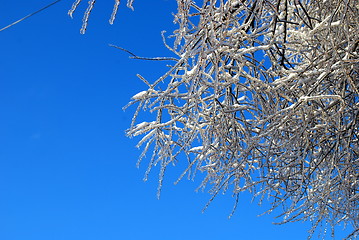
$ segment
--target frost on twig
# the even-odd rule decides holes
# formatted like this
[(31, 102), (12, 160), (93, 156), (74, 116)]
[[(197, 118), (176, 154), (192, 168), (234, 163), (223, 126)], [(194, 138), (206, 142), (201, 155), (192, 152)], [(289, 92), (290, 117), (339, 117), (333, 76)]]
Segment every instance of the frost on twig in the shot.
[[(85, 34), (87, 27), (90, 15), (96, 1), (97, 0), (91, 0), (89, 1), (88, 2), (88, 6), (84, 14), (82, 22), (82, 26), (80, 32), (81, 34)], [(114, 4), (112, 12), (110, 17), (109, 22), (112, 25), (114, 23), (118, 9), (119, 6), (121, 1), (119, 0), (114, 0), (115, 3)], [(68, 14), (72, 19), (73, 15), (73, 14), (78, 7), (82, 1), (83, 0), (75, 0), (71, 8), (68, 12)], [(127, 7), (133, 10), (134, 10), (133, 5), (134, 0), (128, 0), (127, 3)]]
[(141, 57), (136, 55), (128, 50), (118, 46), (111, 44), (108, 45), (111, 47), (113, 47), (125, 52), (129, 53), (132, 56), (129, 58), (135, 59), (146, 60), (163, 61), (178, 61), (178, 59), (169, 57)]
[[(198, 170), (206, 174), (199, 188), (209, 187), (214, 198), (219, 192), (232, 191), (236, 197), (241, 191), (249, 191), (261, 201), (267, 199), (271, 204), (270, 212), (278, 207), (283, 208), (282, 223), (294, 221), (307, 220), (313, 223), (310, 235), (323, 223), (329, 225), (334, 233), (334, 227), (341, 224), (353, 226), (353, 233), (347, 237), (354, 239), (358, 236), (359, 220), (359, 103), (359, 9), (356, 0), (323, 0), (319, 1), (299, 0), (248, 0), (200, 1), (201, 5), (189, 0), (178, 0), (178, 11), (173, 18), (178, 27), (173, 33), (173, 46), (165, 45), (179, 58), (163, 76), (153, 82), (140, 78), (148, 85), (148, 89), (133, 96), (129, 105), (138, 104), (131, 126), (127, 132), (129, 136), (144, 135), (137, 146), (144, 146), (140, 160), (149, 152), (150, 162), (145, 178), (155, 165), (160, 167), (160, 190), (165, 172), (169, 165), (176, 165), (178, 161), (187, 161), (188, 165), (180, 177), (187, 175), (192, 179)], [(144, 111), (149, 111), (154, 114), (154, 118), (137, 124), (137, 116)]]

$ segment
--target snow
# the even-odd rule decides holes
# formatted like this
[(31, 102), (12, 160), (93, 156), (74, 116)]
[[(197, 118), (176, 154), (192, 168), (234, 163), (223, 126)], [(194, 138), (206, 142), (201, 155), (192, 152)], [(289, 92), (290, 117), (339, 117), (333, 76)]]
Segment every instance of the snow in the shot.
[(155, 129), (151, 131), (147, 134), (140, 140), (136, 146), (138, 148), (140, 148), (141, 145), (148, 140), (155, 134), (156, 130)]
[(146, 91), (142, 91), (138, 93), (133, 96), (132, 95), (132, 99), (137, 100), (144, 99), (146, 96), (148, 92)]
[(142, 128), (150, 124), (151, 123), (146, 122), (142, 122), (142, 123), (137, 124), (135, 128), (137, 129)]
[(287, 78), (289, 80), (290, 80), (297, 76), (297, 73), (290, 73)]
[(327, 73), (328, 72), (324, 72), (322, 73), (321, 73), (317, 79), (319, 81), (323, 79)]
[(237, 8), (239, 6), (240, 2), (238, 1), (233, 1), (231, 4), (232, 9), (233, 8)]
[(236, 55), (238, 57), (240, 57), (245, 54), (250, 53), (251, 53), (262, 50), (267, 50), (272, 46), (268, 45), (261, 45), (263, 46), (259, 46), (243, 48), (239, 49)]
[(190, 151), (201, 151), (203, 148), (203, 146), (196, 146), (198, 147), (194, 147), (189, 150)]
[(339, 26), (341, 21), (340, 19), (339, 21), (333, 22), (332, 21), (331, 26)]
[(245, 100), (246, 98), (246, 96), (243, 96), (239, 98), (238, 97), (237, 101), (240, 102)]
[(194, 66), (191, 70), (186, 72), (186, 75), (189, 76), (194, 75), (194, 74), (198, 67), (198, 65)]
[(142, 91), (138, 93), (131, 97), (131, 99), (138, 100), (145, 99), (146, 97), (147, 95), (148, 97), (149, 93), (157, 94), (158, 93), (157, 91), (152, 89), (148, 89), (147, 91)]
[(232, 104), (233, 110), (237, 111), (244, 110), (248, 109), (248, 106), (246, 105), (233, 104), (233, 106)]

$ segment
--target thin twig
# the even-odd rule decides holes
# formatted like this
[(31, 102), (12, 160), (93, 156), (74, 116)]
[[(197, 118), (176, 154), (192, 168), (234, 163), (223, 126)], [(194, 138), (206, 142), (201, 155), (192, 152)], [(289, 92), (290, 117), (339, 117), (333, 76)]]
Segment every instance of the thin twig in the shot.
[(152, 58), (146, 57), (140, 57), (136, 55), (128, 50), (121, 47), (115, 45), (109, 44), (110, 47), (113, 47), (126, 52), (133, 56), (134, 57), (129, 57), (132, 59), (150, 60), (163, 61), (178, 61), (178, 59), (170, 57), (156, 57)]

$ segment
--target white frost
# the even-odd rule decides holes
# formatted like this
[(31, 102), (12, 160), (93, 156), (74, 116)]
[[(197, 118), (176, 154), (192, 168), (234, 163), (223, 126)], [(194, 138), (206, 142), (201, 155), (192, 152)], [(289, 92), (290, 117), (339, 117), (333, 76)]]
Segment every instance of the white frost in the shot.
[(239, 98), (238, 97), (237, 101), (240, 102), (245, 100), (246, 98), (246, 96), (243, 96)]
[(196, 146), (198, 147), (194, 147), (189, 150), (190, 151), (201, 151), (203, 148), (203, 146)]
[(147, 94), (147, 91), (142, 91), (138, 93), (133, 96), (132, 95), (132, 99), (138, 100), (143, 99), (144, 99)]
[(195, 66), (191, 69), (191, 70), (186, 72), (186, 75), (190, 76), (194, 74), (198, 67), (197, 65)]

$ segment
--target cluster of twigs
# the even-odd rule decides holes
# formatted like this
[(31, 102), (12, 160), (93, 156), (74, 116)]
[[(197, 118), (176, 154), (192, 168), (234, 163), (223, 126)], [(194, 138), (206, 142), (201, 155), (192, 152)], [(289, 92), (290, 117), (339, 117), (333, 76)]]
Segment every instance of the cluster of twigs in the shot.
[[(96, 2), (96, 0), (89, 0), (88, 3), (88, 5), (85, 12), (83, 16), (82, 25), (80, 32), (81, 34), (85, 34), (88, 24), (90, 15), (93, 9)], [(109, 20), (109, 23), (112, 25), (114, 23), (118, 9), (118, 8), (120, 4), (120, 0), (115, 0), (115, 1), (111, 16)], [(82, 1), (83, 0), (76, 0), (72, 5), (71, 9), (68, 12), (69, 16), (72, 17), (74, 13)], [(133, 11), (133, 1), (135, 0), (128, 0), (127, 3), (127, 7), (131, 8)]]
[[(178, 11), (174, 18), (179, 28), (172, 34), (173, 46), (166, 45), (177, 57), (174, 64), (163, 76), (152, 83), (139, 76), (148, 86), (148, 90), (136, 94), (130, 104), (139, 104), (131, 126), (127, 133), (131, 136), (144, 135), (137, 147), (145, 146), (140, 161), (148, 151), (152, 152), (147, 175), (153, 166), (160, 165), (159, 190), (167, 167), (180, 161), (188, 161), (188, 167), (180, 177), (187, 175), (191, 177), (199, 170), (207, 174), (200, 187), (210, 186), (213, 198), (220, 192), (229, 189), (237, 196), (241, 191), (249, 191), (256, 197), (270, 201), (272, 207), (269, 212), (279, 207), (283, 208), (282, 223), (309, 219), (313, 224), (310, 235), (323, 223), (330, 225), (333, 235), (335, 226), (350, 224), (354, 231), (347, 238), (355, 239), (359, 233), (359, 123), (359, 3), (355, 0), (204, 0), (199, 3), (189, 0), (178, 0)], [(149, 111), (155, 114), (153, 121), (137, 123), (137, 115), (143, 111)]]

